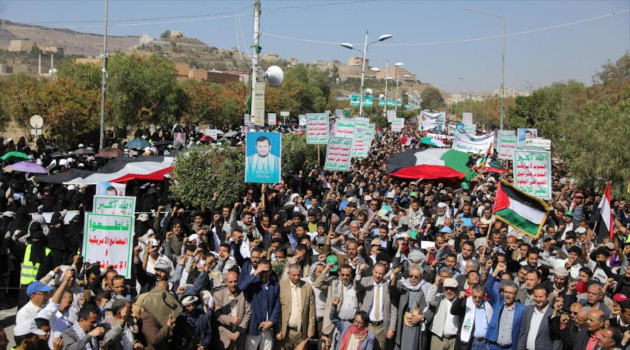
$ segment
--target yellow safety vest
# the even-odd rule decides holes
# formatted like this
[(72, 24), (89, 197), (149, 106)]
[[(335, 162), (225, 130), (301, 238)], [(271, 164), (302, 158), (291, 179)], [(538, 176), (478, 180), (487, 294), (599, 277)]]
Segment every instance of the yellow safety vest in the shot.
[[(25, 252), (23, 262), (21, 265), (21, 269), (20, 284), (23, 285), (27, 285), (35, 281), (41, 263), (36, 263), (34, 266), (30, 258), (32, 244), (27, 244)], [(47, 257), (51, 250), (47, 246), (45, 249), (45, 254)]]

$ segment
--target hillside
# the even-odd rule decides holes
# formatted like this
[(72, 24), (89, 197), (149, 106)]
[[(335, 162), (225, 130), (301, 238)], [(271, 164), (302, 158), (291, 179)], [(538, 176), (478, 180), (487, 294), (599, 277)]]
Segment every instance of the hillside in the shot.
[[(7, 49), (11, 40), (18, 39), (30, 39), (36, 43), (38, 47), (53, 46), (63, 47), (65, 54), (69, 55), (88, 56), (100, 56), (103, 42), (103, 36), (98, 34), (82, 33), (67, 29), (47, 27), (23, 24), (0, 19), (0, 48)], [(125, 52), (129, 52), (131, 48), (139, 43), (139, 37), (135, 36), (108, 36), (108, 51), (112, 52), (118, 50)]]

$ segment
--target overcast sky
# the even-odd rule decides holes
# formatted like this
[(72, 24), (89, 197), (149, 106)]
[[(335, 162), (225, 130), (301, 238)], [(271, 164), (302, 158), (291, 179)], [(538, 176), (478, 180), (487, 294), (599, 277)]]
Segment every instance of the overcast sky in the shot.
[[(553, 82), (574, 79), (590, 84), (593, 76), (607, 60), (616, 60), (630, 50), (630, 1), (380, 1), (282, 1), (262, 0), (261, 30), (264, 34), (261, 39), (262, 53), (277, 53), (284, 58), (294, 57), (303, 62), (336, 59), (346, 63), (349, 56), (361, 55), (339, 46), (339, 42), (351, 42), (361, 49), (366, 29), (372, 42), (382, 34), (393, 34), (393, 38), (383, 43), (370, 46), (368, 56), (372, 65), (383, 69), (386, 61), (404, 63), (406, 68), (416, 73), (419, 80), (430, 83), (447, 91), (491, 91), (499, 87), (501, 76), (501, 49), (502, 19), (464, 9), (473, 8), (504, 16), (507, 21), (505, 68), (505, 86), (523, 90), (548, 85)], [(210, 45), (222, 48), (236, 47), (249, 52), (253, 34), (253, 1), (157, 1), (109, 0), (109, 34), (114, 35), (134, 35), (147, 34), (157, 38), (165, 29), (184, 30), (186, 37), (195, 37)], [(63, 27), (85, 32), (103, 33), (104, 1), (58, 1), (0, 0), (0, 19), (56, 27)]]

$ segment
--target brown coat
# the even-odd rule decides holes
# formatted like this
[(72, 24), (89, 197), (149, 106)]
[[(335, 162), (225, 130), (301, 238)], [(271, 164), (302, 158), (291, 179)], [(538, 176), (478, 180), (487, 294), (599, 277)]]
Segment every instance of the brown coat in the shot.
[(234, 332), (238, 332), (239, 336), (237, 343), (237, 348), (241, 348), (238, 344), (243, 345), (245, 340), (251, 316), (250, 304), (246, 300), (243, 293), (239, 292), (237, 299), (237, 314), (238, 320), (237, 325), (233, 328), (230, 321), (231, 313), (229, 293), (227, 287), (218, 291), (214, 295), (214, 311), (213, 315), (218, 325), (219, 338), (222, 349), (227, 349), (231, 344), (230, 335)]
[(158, 320), (150, 313), (143, 310), (140, 315), (142, 322), (142, 331), (147, 343), (145, 349), (148, 350), (169, 350), (169, 339), (173, 336), (172, 328), (166, 325), (160, 327)]
[[(303, 338), (306, 339), (309, 334), (315, 334), (316, 321), (315, 304), (314, 295), (310, 284), (301, 280), (299, 282), (299, 286), (301, 290), (302, 316), (302, 326), (301, 330)], [(292, 304), (291, 282), (288, 280), (284, 280), (280, 282), (281, 321), (279, 325), (277, 323), (277, 332), (282, 333), (284, 338), (288, 338), (288, 322), (289, 322)]]

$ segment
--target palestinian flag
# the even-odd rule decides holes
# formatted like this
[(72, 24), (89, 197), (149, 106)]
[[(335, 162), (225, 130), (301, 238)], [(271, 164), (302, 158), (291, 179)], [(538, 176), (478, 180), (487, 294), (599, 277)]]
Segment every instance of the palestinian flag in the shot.
[(490, 158), (488, 158), (484, 166), (483, 167), (483, 171), (486, 172), (507, 173), (509, 169), (505, 169), (501, 163), (499, 161), (493, 160)]
[(456, 150), (439, 148), (432, 148), (424, 150), (413, 149), (400, 153), (391, 156), (387, 164), (387, 172), (392, 176), (408, 179), (462, 179), (469, 180), (475, 177), (477, 174), (470, 169), (470, 155)]
[(445, 147), (445, 145), (443, 141), (430, 137), (422, 137), (421, 139), (421, 143), (434, 146), (437, 147)]
[(604, 195), (601, 200), (598, 206), (596, 214), (595, 214), (597, 219), (594, 227), (594, 231), (596, 235), (598, 242), (602, 242), (603, 238), (607, 237), (614, 238), (614, 232), (613, 221), (611, 213), (610, 198), (610, 184), (608, 181), (605, 191)]
[(511, 184), (501, 180), (497, 188), (495, 202), (493, 211), (497, 219), (506, 223), (515, 229), (528, 235), (534, 238), (538, 237), (546, 221), (549, 214), (549, 209), (544, 201), (519, 190)]

